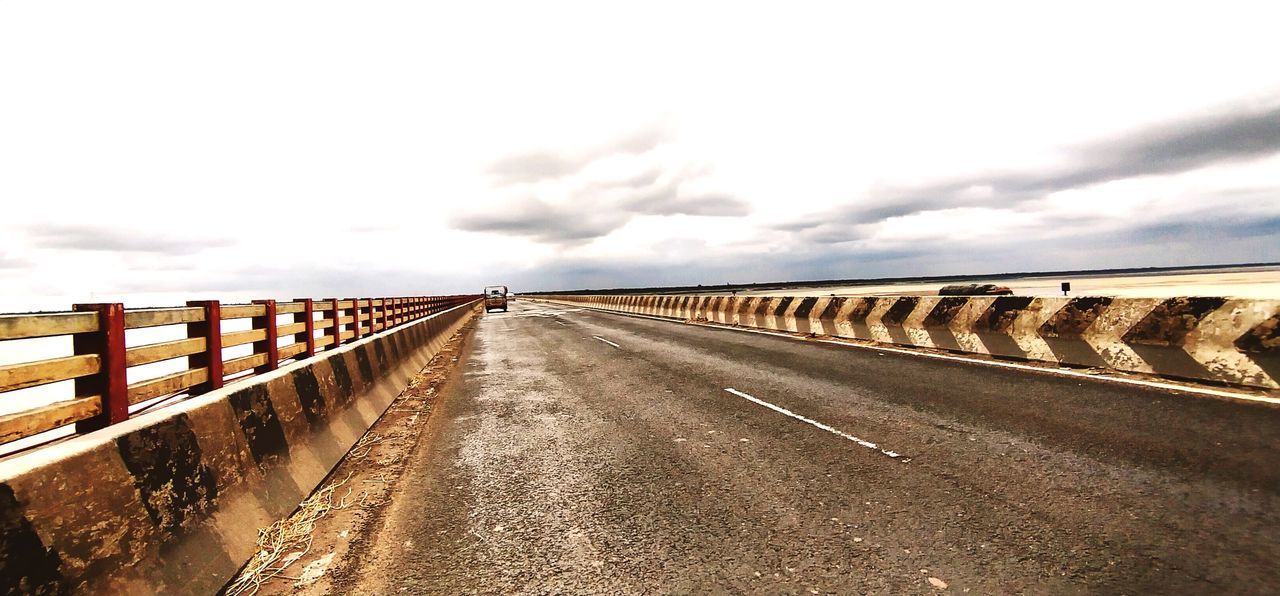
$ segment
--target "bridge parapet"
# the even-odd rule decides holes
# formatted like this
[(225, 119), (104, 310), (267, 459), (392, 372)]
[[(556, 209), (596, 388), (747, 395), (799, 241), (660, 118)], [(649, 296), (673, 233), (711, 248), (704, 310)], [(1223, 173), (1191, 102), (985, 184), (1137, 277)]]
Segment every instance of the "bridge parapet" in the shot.
[(645, 295), (558, 295), (526, 295), (530, 298), (604, 310), (768, 330), (844, 338), (1078, 367), (1088, 367), (1274, 390), (1280, 387), (1280, 301), (1221, 297), (1130, 298), (1115, 297), (939, 296), (817, 297), (813, 296)]
[[(223, 380), (257, 371), (258, 375), (214, 388), (205, 374), (181, 377), (184, 391), (205, 391), (166, 407), (135, 415), (96, 431), (0, 461), (0, 593), (93, 593), (136, 594), (217, 592), (256, 548), (257, 530), (289, 514), (308, 495), (454, 333), (480, 312), (477, 296), (424, 299), (375, 299), (311, 301), (314, 320), (276, 324), (277, 337), (331, 331), (326, 337), (310, 336), (321, 353), (305, 359), (309, 341), (282, 340), (272, 357), (267, 329), (221, 333), (204, 326), (191, 327), (194, 340), (216, 337), (227, 343), (268, 343), (248, 356), (223, 361)], [(214, 308), (204, 303), (198, 307), (113, 313), (77, 319), (77, 333), (102, 333), (101, 316), (124, 316), (123, 327), (141, 321), (188, 325), (245, 316), (270, 319), (270, 305), (258, 304)], [(20, 326), (12, 318), (8, 329), (49, 330), (49, 322), (28, 319)], [(142, 347), (156, 356), (193, 349), (188, 347)], [(284, 316), (307, 312), (305, 300), (286, 304)]]
[[(59, 355), (0, 366), (0, 398), (27, 406), (0, 410), (8, 412), (0, 417), (0, 445), (29, 438), (22, 443), (35, 444), (76, 432), (83, 433), (126, 421), (131, 415), (173, 402), (177, 398), (205, 393), (255, 374), (269, 372), (288, 362), (304, 359), (362, 337), (405, 324), (479, 298), (469, 295), (279, 301), (261, 299), (248, 304), (222, 304), (218, 301), (193, 301), (182, 307), (126, 309), (123, 304), (78, 304), (69, 312), (0, 315), (0, 345), (14, 349), (16, 344), (61, 342), (53, 351)], [(57, 383), (73, 385), (63, 394), (42, 391)], [(29, 446), (20, 444), (1, 449), (8, 451)]]

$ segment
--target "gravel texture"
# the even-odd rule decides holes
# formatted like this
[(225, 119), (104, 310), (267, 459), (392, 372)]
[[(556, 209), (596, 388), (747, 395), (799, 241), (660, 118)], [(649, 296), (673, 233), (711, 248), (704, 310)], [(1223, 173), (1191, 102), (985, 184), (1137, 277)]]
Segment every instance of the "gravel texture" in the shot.
[[(485, 315), (460, 360), (461, 377), (444, 388), (424, 433), (357, 547), (336, 561), (325, 590), (334, 593), (1004, 593), (1280, 593), (1280, 506), (1280, 409), (1028, 371), (987, 367), (515, 301), (510, 312)], [(879, 446), (874, 450), (726, 391), (729, 387)]]

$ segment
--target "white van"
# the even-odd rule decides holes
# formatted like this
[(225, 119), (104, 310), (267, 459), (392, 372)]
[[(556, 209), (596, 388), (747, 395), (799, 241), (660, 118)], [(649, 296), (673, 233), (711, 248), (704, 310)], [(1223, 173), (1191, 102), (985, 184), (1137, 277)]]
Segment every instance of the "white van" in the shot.
[(484, 289), (485, 312), (489, 312), (493, 309), (500, 309), (505, 313), (508, 309), (508, 288), (505, 286), (489, 286)]

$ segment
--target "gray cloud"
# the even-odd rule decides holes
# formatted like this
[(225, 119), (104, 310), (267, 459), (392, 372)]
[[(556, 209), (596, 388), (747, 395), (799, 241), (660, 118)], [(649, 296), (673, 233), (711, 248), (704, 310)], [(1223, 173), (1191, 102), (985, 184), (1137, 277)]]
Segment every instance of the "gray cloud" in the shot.
[(664, 172), (661, 168), (653, 167), (644, 170), (628, 177), (616, 180), (598, 181), (591, 182), (588, 188), (595, 191), (606, 190), (617, 187), (622, 187), (641, 188), (651, 186), (657, 183), (661, 179)]
[(1186, 171), (1219, 162), (1260, 157), (1280, 152), (1280, 105), (1269, 109), (1242, 113), (1238, 112), (1212, 114), (1144, 130), (1119, 138), (1085, 147), (1076, 154), (1085, 163), (1074, 171), (1066, 172), (1037, 183), (1034, 179), (1026, 180), (1023, 187), (1027, 190), (1049, 190), (1074, 187), (1121, 178)]
[(618, 208), (638, 214), (651, 215), (687, 215), (727, 217), (748, 215), (751, 206), (744, 201), (723, 193), (706, 193), (687, 195), (681, 195), (679, 186), (693, 179), (701, 173), (697, 170), (687, 169), (662, 182), (641, 183), (630, 187), (618, 183), (612, 188), (624, 188), (623, 198), (618, 202)]
[(27, 227), (24, 231), (35, 247), (69, 250), (164, 254), (162, 255), (187, 255), (232, 244), (231, 239), (223, 237), (179, 236), (162, 233), (74, 224), (40, 224)]
[(1121, 235), (1111, 234), (1113, 240), (1134, 243), (1165, 242), (1183, 242), (1194, 241), (1200, 243), (1211, 244), (1224, 237), (1239, 239), (1252, 238), (1280, 238), (1280, 216), (1249, 217), (1238, 214), (1215, 218), (1212, 213), (1195, 213), (1190, 217), (1150, 223), (1127, 229)]
[(666, 192), (661, 194), (653, 193), (635, 202), (636, 212), (651, 215), (686, 215), (723, 217), (744, 216), (750, 213), (750, 206), (744, 201), (726, 194), (711, 193), (686, 197), (679, 196), (674, 192)]
[[(1224, 162), (1250, 159), (1280, 153), (1280, 104), (1266, 109), (1209, 114), (1176, 121), (1073, 148), (1068, 153), (1067, 165), (1055, 169), (1042, 171), (1000, 172), (913, 188), (889, 187), (872, 189), (867, 199), (840, 209), (823, 217), (784, 222), (773, 228), (785, 231), (801, 231), (832, 222), (863, 223), (932, 210), (960, 207), (988, 206), (1011, 207), (1038, 199), (1050, 193), (1131, 177), (1177, 173)], [(973, 192), (980, 187), (991, 192)]]
[(592, 159), (564, 156), (550, 152), (535, 151), (507, 156), (495, 161), (489, 166), (488, 171), (500, 184), (514, 184), (534, 182), (545, 179), (561, 178), (575, 173), (587, 165)]
[(585, 192), (577, 194), (567, 204), (553, 204), (532, 196), (482, 213), (473, 213), (453, 218), (451, 225), (458, 229), (475, 232), (502, 233), (531, 238), (540, 242), (568, 245), (583, 243), (608, 234), (640, 215), (685, 215), (722, 217), (741, 216), (749, 213), (751, 207), (746, 202), (725, 194), (706, 193), (684, 196), (678, 192), (678, 180), (640, 189), (614, 186), (603, 188), (597, 185)]
[[(960, 206), (993, 206), (1034, 211), (1047, 193), (1128, 177), (1178, 172), (1227, 161), (1253, 158), (1280, 152), (1279, 109), (1192, 118), (1072, 148), (1065, 166), (1051, 170), (998, 172), (914, 188), (882, 188), (871, 194), (874, 200), (822, 216), (779, 224), (776, 229), (799, 233), (782, 250), (763, 255), (748, 249), (731, 252), (707, 250), (692, 242), (687, 249), (658, 248), (664, 256), (637, 254), (633, 260), (607, 262), (588, 260), (557, 261), (531, 269), (501, 272), (501, 279), (475, 279), (474, 283), (507, 283), (519, 291), (811, 279), (911, 276), (1280, 260), (1280, 219), (1274, 212), (1252, 215), (1246, 205), (1275, 203), (1280, 189), (1222, 190), (1203, 197), (1204, 212), (1175, 214), (1145, 213), (1120, 229), (1096, 232), (1097, 214), (1066, 215), (1038, 226), (966, 242), (942, 238), (895, 246), (878, 246), (867, 240), (877, 221), (886, 217)], [(680, 164), (646, 168), (614, 180), (585, 181), (561, 203), (530, 195), (509, 204), (456, 218), (452, 223), (457, 229), (517, 236), (555, 245), (581, 244), (610, 233), (642, 215), (744, 216), (750, 205), (732, 196), (711, 192), (690, 192), (708, 171)], [(256, 270), (223, 281), (240, 287), (293, 288), (300, 294), (402, 293), (403, 279), (430, 280), (425, 271), (290, 271)], [(637, 134), (579, 154), (533, 153), (511, 156), (495, 163), (494, 179), (506, 185), (574, 175), (598, 159), (643, 153), (661, 141), (662, 136)], [(431, 280), (432, 291), (468, 290), (465, 279)], [(990, 186), (989, 195), (971, 192), (974, 186)]]
[[(514, 203), (485, 211), (455, 217), (451, 223), (457, 229), (476, 232), (501, 233), (530, 238), (540, 242), (565, 245), (579, 244), (607, 234), (621, 227), (638, 215), (665, 216), (679, 215), (725, 217), (744, 216), (750, 212), (750, 204), (726, 193), (686, 191), (685, 186), (710, 173), (707, 167), (694, 164), (683, 164), (676, 167), (650, 167), (619, 179), (585, 181), (563, 202), (550, 202), (536, 196), (528, 196)], [(651, 150), (666, 139), (667, 131), (659, 126), (641, 130), (571, 158), (549, 152), (522, 154), (500, 159), (490, 170), (505, 185), (518, 185), (530, 181), (567, 176), (576, 173), (594, 161), (621, 154), (641, 154)]]
[(0, 253), (0, 270), (15, 270), (26, 269), (34, 265), (30, 260), (17, 257), (13, 257), (6, 254)]
[(574, 244), (604, 235), (622, 226), (631, 218), (632, 214), (618, 210), (598, 209), (588, 205), (577, 208), (550, 204), (537, 198), (528, 198), (511, 205), (506, 205), (487, 213), (477, 213), (455, 218), (452, 223), (457, 228), (469, 231), (502, 233), (533, 238), (538, 241), (559, 244)]
[(869, 246), (859, 243), (824, 245), (797, 243), (780, 254), (724, 254), (688, 252), (682, 262), (647, 263), (642, 255), (632, 262), (599, 262), (584, 260), (557, 263), (511, 276), (517, 291), (591, 289), (785, 281), (986, 274), (1016, 272), (1280, 261), (1280, 244), (1274, 241), (1280, 233), (1280, 216), (1250, 217), (1244, 214), (1225, 215), (1207, 211), (1139, 223), (1120, 230), (1093, 232), (1083, 226), (1077, 233), (1048, 239), (1034, 229), (1020, 234), (963, 243), (942, 239), (891, 248)]
[(547, 150), (524, 152), (503, 157), (489, 164), (487, 171), (499, 185), (522, 184), (561, 178), (577, 173), (591, 163), (613, 155), (634, 155), (647, 153), (669, 138), (666, 126), (656, 125), (642, 128), (592, 148), (576, 152), (559, 152)]

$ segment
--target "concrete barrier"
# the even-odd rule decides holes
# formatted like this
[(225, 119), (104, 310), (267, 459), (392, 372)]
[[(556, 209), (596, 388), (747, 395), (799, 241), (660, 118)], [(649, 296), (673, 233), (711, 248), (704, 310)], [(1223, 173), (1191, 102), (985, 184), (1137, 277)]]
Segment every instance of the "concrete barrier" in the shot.
[(4, 462), (0, 466), (0, 591), (7, 593), (92, 593), (135, 594), (216, 592), (254, 552), (258, 530), (291, 513), (374, 422), (411, 379), (481, 307), (473, 302), (363, 339), (257, 377)]
[(1153, 374), (1169, 377), (1270, 389), (1280, 388), (1280, 301), (1217, 297), (1137, 298), (1097, 297), (952, 297), (924, 296), (838, 297), (634, 296), (547, 295), (530, 298), (615, 311), (770, 330), (848, 338), (1009, 358)]

